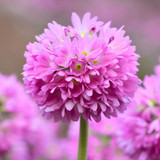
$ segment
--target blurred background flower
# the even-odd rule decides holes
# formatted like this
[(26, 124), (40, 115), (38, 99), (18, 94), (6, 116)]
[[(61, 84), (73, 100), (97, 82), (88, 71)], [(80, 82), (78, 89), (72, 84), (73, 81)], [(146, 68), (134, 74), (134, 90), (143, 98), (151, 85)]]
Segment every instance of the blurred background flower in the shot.
[(157, 58), (159, 54), (160, 46), (160, 37), (159, 39), (160, 32), (159, 28), (160, 24), (160, 4), (159, 0), (152, 0), (154, 1), (147, 0), (143, 1), (135, 0), (125, 0), (121, 1), (117, 0), (101, 0), (103, 1), (90, 0), (86, 1), (72, 0), (67, 1), (63, 0), (4, 0), (0, 0), (0, 36), (0, 69), (2, 73), (9, 74), (14, 73), (18, 74), (18, 77), (21, 78), (20, 74), (22, 71), (22, 66), (25, 62), (23, 55), (27, 42), (35, 40), (34, 36), (42, 33), (44, 28), (46, 28), (47, 24), (53, 20), (63, 25), (69, 25), (71, 12), (75, 11), (81, 16), (87, 11), (91, 12), (92, 16), (98, 16), (100, 21), (101, 20), (105, 22), (112, 20), (112, 26), (121, 27), (119, 26), (125, 25), (126, 34), (131, 36), (132, 41), (133, 39), (133, 44), (137, 46), (137, 53), (141, 55), (141, 59), (138, 61), (141, 63), (140, 70), (139, 74), (141, 78), (146, 74), (152, 73), (152, 69), (154, 65), (158, 63)]
[(131, 104), (130, 103), (129, 108), (125, 113), (125, 114), (121, 116), (119, 120), (120, 122), (118, 132), (117, 132), (119, 144), (120, 148), (124, 150), (125, 153), (135, 160), (156, 160), (160, 159), (160, 151), (159, 153), (160, 147), (160, 96), (159, 98), (160, 92), (160, 78), (157, 71), (159, 67), (160, 66), (156, 67), (156, 73), (152, 75), (148, 76), (146, 75), (143, 82), (143, 87), (140, 86), (136, 92)]
[(35, 104), (25, 92), (24, 88), (22, 84), (16, 80), (15, 76), (10, 76), (8, 77), (0, 74), (0, 130), (0, 160), (16, 160), (14, 159), (21, 160), (37, 160), (41, 159), (48, 160), (57, 160), (57, 156), (62, 155), (56, 149), (57, 143), (55, 137), (58, 128), (57, 124), (51, 126), (51, 123), (47, 122), (41, 117), (36, 109)]

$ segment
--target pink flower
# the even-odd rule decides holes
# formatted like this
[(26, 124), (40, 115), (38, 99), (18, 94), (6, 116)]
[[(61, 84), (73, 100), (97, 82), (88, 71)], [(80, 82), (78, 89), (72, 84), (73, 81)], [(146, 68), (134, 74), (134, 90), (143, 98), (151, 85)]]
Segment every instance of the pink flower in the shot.
[(122, 28), (118, 29), (110, 27), (110, 23), (104, 24), (101, 22), (97, 21), (97, 17), (90, 19), (90, 13), (86, 13), (81, 21), (77, 14), (73, 12), (72, 17), (73, 28), (72, 26), (65, 27), (60, 25), (55, 22), (49, 25), (49, 29), (45, 29), (43, 34), (37, 37), (37, 42), (27, 44), (27, 51), (25, 52), (26, 62), (24, 66), (24, 82), (29, 93), (34, 98), (43, 114), (48, 119), (52, 119), (55, 121), (61, 120), (66, 123), (78, 120), (81, 114), (85, 120), (92, 119), (92, 118), (96, 121), (100, 121), (102, 112), (106, 117), (117, 116), (117, 112), (123, 112), (126, 108), (129, 102), (129, 98), (132, 97), (140, 81), (136, 75), (138, 62), (136, 61), (139, 57), (135, 52), (135, 47), (130, 45), (131, 41), (128, 36), (124, 36), (125, 32)]
[[(55, 124), (53, 129), (53, 124), (46, 122), (39, 114), (35, 107), (35, 103), (26, 95), (23, 85), (16, 80), (15, 76), (5, 76), (0, 74), (0, 130), (0, 158), (4, 159), (15, 160), (37, 160), (41, 159), (52, 160), (57, 160), (61, 155), (60, 150), (56, 149), (58, 143), (55, 139), (57, 131), (58, 126)], [(52, 151), (55, 150), (55, 152)]]
[(92, 35), (94, 33), (99, 31), (101, 26), (102, 26), (103, 22), (99, 21), (97, 21), (97, 17), (93, 17), (91, 20), (91, 15), (88, 11), (87, 13), (85, 13), (83, 17), (82, 22), (81, 21), (79, 17), (76, 13), (72, 13), (72, 17), (71, 18), (74, 29), (77, 34), (78, 34), (82, 37), (87, 33), (91, 34)]
[[(7, 116), (20, 115), (26, 117), (31, 117), (37, 113), (35, 108), (35, 105), (31, 100), (26, 94), (24, 88), (21, 83), (19, 83), (14, 75), (10, 76), (5, 76), (1, 74), (0, 75), (0, 112), (0, 120), (1, 118), (5, 118), (4, 116), (9, 117)], [(28, 102), (28, 105), (25, 103)]]
[(125, 153), (131, 157), (136, 160), (156, 160), (160, 159), (160, 151), (159, 153), (160, 147), (160, 95), (160, 78), (156, 75), (152, 75), (150, 76), (146, 76), (143, 83), (144, 87), (139, 87), (131, 104), (128, 110), (126, 115), (124, 114), (121, 119), (118, 120), (122, 123), (120, 123), (120, 127), (118, 135), (119, 143), (120, 148), (124, 150)]

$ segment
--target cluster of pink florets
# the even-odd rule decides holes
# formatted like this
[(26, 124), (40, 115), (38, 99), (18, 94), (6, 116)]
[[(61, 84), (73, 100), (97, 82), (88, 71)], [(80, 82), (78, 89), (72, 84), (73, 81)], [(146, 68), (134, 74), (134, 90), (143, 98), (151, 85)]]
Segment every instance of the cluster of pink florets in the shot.
[[(27, 95), (26, 94), (23, 85), (17, 81), (16, 77), (14, 75), (10, 76), (5, 76), (0, 73), (0, 111), (0, 119), (3, 119), (10, 118), (10, 114), (11, 116), (11, 117), (21, 116), (28, 118), (33, 116), (37, 113), (35, 108), (34, 107), (35, 105)], [(27, 101), (27, 105), (26, 103)], [(4, 117), (5, 116), (7, 117)]]
[(41, 117), (35, 107), (35, 103), (26, 95), (24, 88), (22, 84), (18, 82), (15, 76), (5, 76), (1, 74), (0, 75), (0, 132), (0, 160), (30, 160), (46, 159), (47, 160), (54, 160), (59, 153), (58, 151), (56, 154), (51, 149), (55, 150), (56, 141), (52, 142), (54, 136), (54, 131), (56, 131), (56, 124), (54, 127), (43, 119)]
[[(120, 120), (121, 121), (120, 125), (121, 125), (118, 135), (119, 139), (120, 148), (124, 150), (125, 153), (135, 160), (159, 160), (160, 158), (160, 104), (160, 78), (157, 74), (149, 76), (145, 76), (144, 82), (143, 83), (143, 87), (139, 87), (134, 97), (133, 101), (129, 107), (126, 114), (124, 114)], [(158, 67), (156, 67), (156, 71), (158, 72)]]
[(90, 18), (90, 13), (86, 13), (81, 21), (77, 14), (73, 13), (72, 16), (72, 21), (73, 27), (70, 26), (66, 27), (60, 25), (55, 22), (49, 24), (49, 29), (45, 29), (43, 34), (36, 37), (37, 42), (27, 44), (27, 51), (25, 52), (26, 62), (24, 66), (24, 82), (29, 93), (36, 101), (43, 115), (49, 119), (51, 118), (55, 121), (63, 120), (66, 123), (72, 120), (76, 122), (81, 114), (85, 120), (92, 119), (92, 118), (96, 121), (101, 121), (101, 113), (108, 117), (117, 115), (117, 111), (123, 112), (129, 102), (129, 98), (132, 97), (135, 90), (140, 81), (136, 75), (138, 62), (136, 61), (139, 57), (135, 52), (135, 47), (130, 45), (131, 41), (128, 36), (124, 36), (125, 32), (123, 28), (118, 29), (110, 27), (110, 23), (103, 25), (103, 22), (97, 21), (97, 17)]

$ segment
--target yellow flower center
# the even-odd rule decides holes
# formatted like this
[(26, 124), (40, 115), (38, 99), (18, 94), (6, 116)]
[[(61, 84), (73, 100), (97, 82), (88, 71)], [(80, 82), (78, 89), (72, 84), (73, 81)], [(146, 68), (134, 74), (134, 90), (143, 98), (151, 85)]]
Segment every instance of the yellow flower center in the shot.
[(76, 67), (77, 70), (81, 70), (82, 66), (79, 64), (77, 64)]
[(73, 80), (73, 84), (78, 84), (79, 82), (74, 79)]
[(93, 34), (93, 33), (90, 32), (89, 34), (89, 38), (91, 38)]
[(93, 61), (92, 60), (93, 64), (97, 64), (99, 62), (97, 61)]
[(85, 36), (85, 32), (80, 32), (81, 37), (83, 38)]
[(156, 100), (152, 99), (148, 102), (149, 107), (153, 107), (158, 106), (158, 102), (157, 104)]
[(65, 41), (61, 38), (63, 37), (60, 37), (60, 41), (63, 42)]
[(82, 52), (82, 55), (83, 53), (86, 57), (88, 54), (87, 52)]

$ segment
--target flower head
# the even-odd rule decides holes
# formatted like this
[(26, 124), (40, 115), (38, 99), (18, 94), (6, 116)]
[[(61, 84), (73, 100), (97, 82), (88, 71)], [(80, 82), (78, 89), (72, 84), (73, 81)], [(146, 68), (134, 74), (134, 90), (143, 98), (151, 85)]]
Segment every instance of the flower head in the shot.
[(151, 76), (146, 76), (143, 83), (144, 87), (139, 87), (131, 104), (130, 109), (127, 110), (127, 114), (122, 115), (121, 122), (121, 126), (118, 134), (119, 144), (120, 146), (125, 152), (127, 154), (131, 157), (136, 160), (156, 160), (160, 159), (160, 151), (159, 153), (160, 147), (160, 96), (159, 98), (160, 92), (160, 79), (157, 75), (153, 75)]
[(43, 114), (47, 118), (56, 121), (63, 120), (66, 124), (72, 120), (76, 122), (81, 114), (85, 120), (92, 119), (92, 118), (96, 121), (101, 121), (101, 113), (108, 117), (117, 115), (117, 111), (123, 112), (129, 102), (129, 98), (132, 97), (135, 90), (140, 81), (136, 75), (138, 62), (136, 61), (139, 57), (135, 52), (135, 47), (130, 45), (131, 41), (128, 36), (124, 36), (125, 32), (122, 28), (118, 29), (110, 27), (110, 22), (104, 25), (102, 22), (97, 21), (97, 17), (90, 18), (90, 13), (86, 13), (81, 21), (77, 14), (73, 12), (72, 17), (72, 21), (73, 27), (70, 26), (66, 27), (60, 25), (55, 22), (48, 24), (49, 28), (44, 30), (43, 34), (37, 37), (37, 42), (27, 44), (27, 51), (25, 52), (26, 62), (24, 66), (24, 82), (29, 93), (34, 98)]
[(35, 104), (25, 92), (24, 88), (22, 84), (18, 82), (15, 76), (5, 76), (1, 74), (0, 75), (0, 132), (0, 158), (4, 159), (15, 160), (40, 160), (38, 159), (54, 160), (58, 158), (55, 158), (60, 156), (59, 152), (54, 153), (53, 151), (57, 145), (55, 140), (52, 144), (52, 141), (57, 128), (56, 123), (53, 128), (53, 124), (46, 122), (39, 114), (35, 107)]
[[(34, 107), (35, 105), (31, 100), (26, 94), (24, 88), (21, 83), (19, 83), (14, 75), (10, 76), (5, 76), (1, 74), (0, 75), (0, 113), (0, 119), (5, 119), (11, 116), (11, 117), (16, 116), (32, 117), (33, 115), (37, 113), (35, 108)], [(28, 102), (28, 104), (25, 103)], [(29, 109), (29, 113), (28, 111)]]

